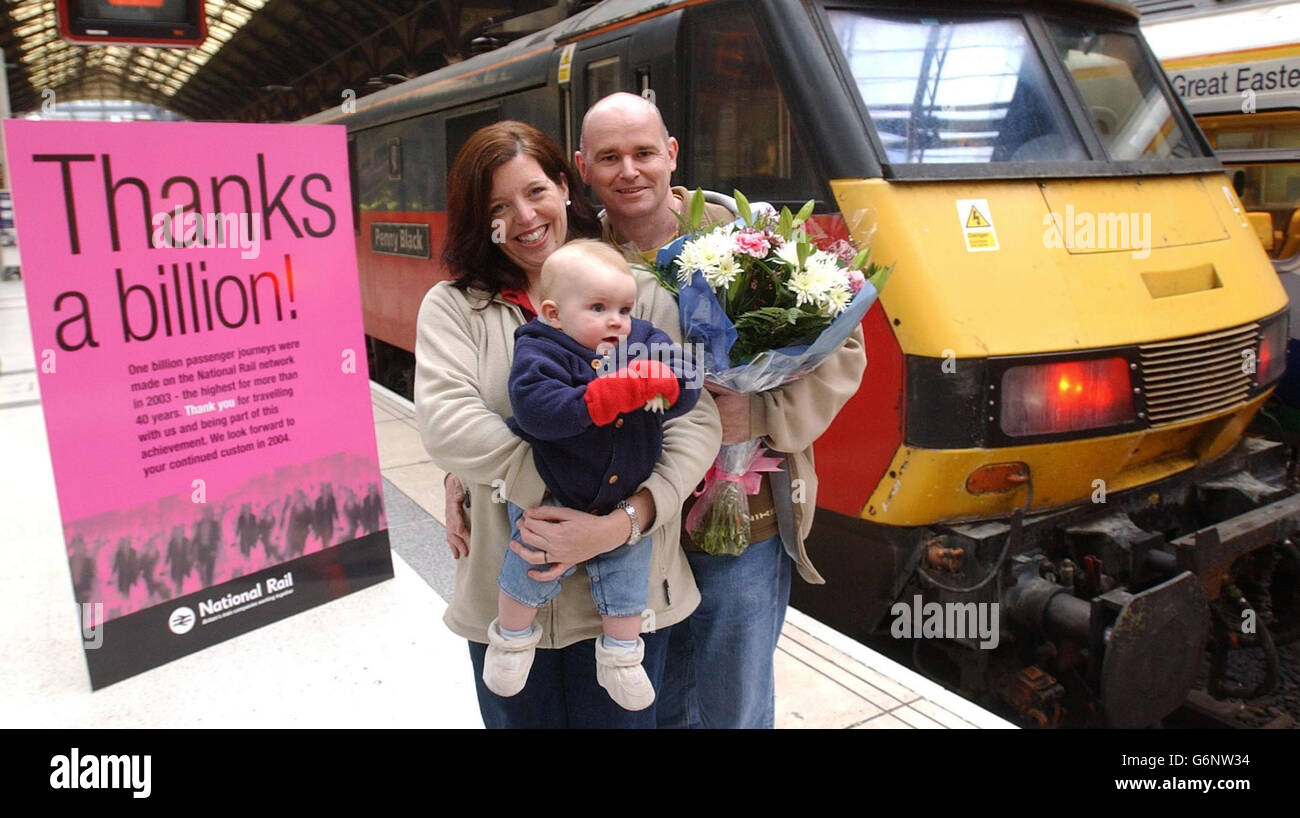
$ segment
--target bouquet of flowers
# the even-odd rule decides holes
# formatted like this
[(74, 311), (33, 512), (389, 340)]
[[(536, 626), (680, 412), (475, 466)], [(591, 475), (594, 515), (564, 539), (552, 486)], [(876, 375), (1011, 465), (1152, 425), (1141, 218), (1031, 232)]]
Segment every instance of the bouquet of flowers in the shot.
[[(654, 272), (663, 286), (677, 295), (684, 339), (701, 349), (706, 382), (734, 393), (749, 394), (775, 389), (811, 371), (846, 340), (874, 302), (891, 270), (870, 262), (870, 249), (859, 250), (843, 239), (822, 248), (809, 238), (805, 224), (815, 205), (810, 200), (797, 212), (752, 207), (741, 191), (734, 191), (738, 220), (700, 230), (705, 210), (702, 191), (696, 190), (684, 223), (685, 235), (659, 251)], [(757, 439), (723, 446), (686, 521), (686, 530), (706, 553), (738, 555), (749, 545), (748, 503), (744, 494), (757, 494), (762, 472), (779, 470), (781, 460), (763, 455)]]

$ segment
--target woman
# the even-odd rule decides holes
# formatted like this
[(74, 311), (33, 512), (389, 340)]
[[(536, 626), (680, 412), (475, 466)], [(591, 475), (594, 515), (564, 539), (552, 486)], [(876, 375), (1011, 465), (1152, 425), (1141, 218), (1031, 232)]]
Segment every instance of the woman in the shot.
[[(534, 465), (531, 448), (508, 429), (504, 419), (511, 414), (507, 385), (516, 328), (532, 318), (541, 263), (568, 238), (599, 235), (597, 224), (559, 147), (540, 131), (520, 122), (502, 122), (476, 131), (459, 153), (448, 176), (448, 234), (443, 260), (455, 280), (438, 284), (425, 297), (417, 321), (415, 403), (423, 441), (435, 463), (449, 473), (447, 494), (454, 501), (464, 480), (470, 525), (467, 541), (459, 529), (448, 531), (448, 541), (458, 562), (453, 599), (443, 620), (469, 641), (482, 716), (487, 727), (653, 727), (655, 708), (630, 713), (617, 706), (596, 683), (594, 641), (601, 629), (585, 571), (565, 578), (561, 595), (538, 614), (544, 633), (526, 688), (516, 697), (498, 698), (483, 687), (481, 677), (489, 622), (496, 616), (497, 578), (509, 536), (505, 499), (530, 510), (520, 524), (521, 537), (536, 551), (509, 543), (527, 562), (550, 567), (532, 574), (542, 580), (559, 577), (569, 566), (621, 546), (630, 536), (633, 521), (620, 509), (602, 517), (556, 507), (537, 508), (546, 489)], [(666, 425), (663, 453), (651, 478), (630, 499), (643, 533), (653, 535), (654, 555), (647, 622), (645, 667), (654, 685), (660, 684), (669, 627), (688, 616), (700, 599), (678, 543), (681, 503), (707, 469), (720, 441), (720, 425), (711, 401), (704, 397), (694, 411)], [(636, 313), (679, 339), (676, 303), (649, 274), (640, 274)]]

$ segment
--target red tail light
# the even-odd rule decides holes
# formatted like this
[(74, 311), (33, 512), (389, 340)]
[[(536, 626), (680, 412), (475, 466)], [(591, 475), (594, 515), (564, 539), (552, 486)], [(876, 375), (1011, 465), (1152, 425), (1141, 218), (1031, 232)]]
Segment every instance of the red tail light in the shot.
[(1136, 420), (1129, 364), (1124, 358), (1086, 360), (1009, 368), (1002, 376), (1001, 429), (1008, 436), (1026, 436), (1059, 433), (1118, 425)]
[(1269, 384), (1281, 377), (1286, 367), (1286, 353), (1288, 337), (1288, 326), (1287, 315), (1262, 328), (1257, 357), (1255, 375), (1255, 385), (1262, 386)]

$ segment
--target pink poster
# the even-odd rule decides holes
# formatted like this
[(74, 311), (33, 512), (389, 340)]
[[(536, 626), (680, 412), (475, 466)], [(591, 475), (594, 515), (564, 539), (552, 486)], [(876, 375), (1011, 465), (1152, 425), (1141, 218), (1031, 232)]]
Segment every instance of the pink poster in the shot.
[(103, 624), (103, 642), (86, 653), (94, 688), (392, 576), (368, 383), (344, 128), (333, 126), (173, 123), (101, 123), (6, 121), (4, 127), (39, 379), (74, 595)]

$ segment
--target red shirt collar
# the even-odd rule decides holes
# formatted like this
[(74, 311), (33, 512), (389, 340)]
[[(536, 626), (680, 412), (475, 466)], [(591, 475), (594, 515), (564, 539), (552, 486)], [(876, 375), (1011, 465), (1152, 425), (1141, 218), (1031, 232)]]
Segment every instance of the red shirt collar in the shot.
[(528, 320), (532, 320), (536, 318), (537, 314), (526, 292), (522, 290), (510, 288), (503, 288), (500, 293), (503, 298), (509, 302), (517, 305), (524, 311), (524, 317)]

